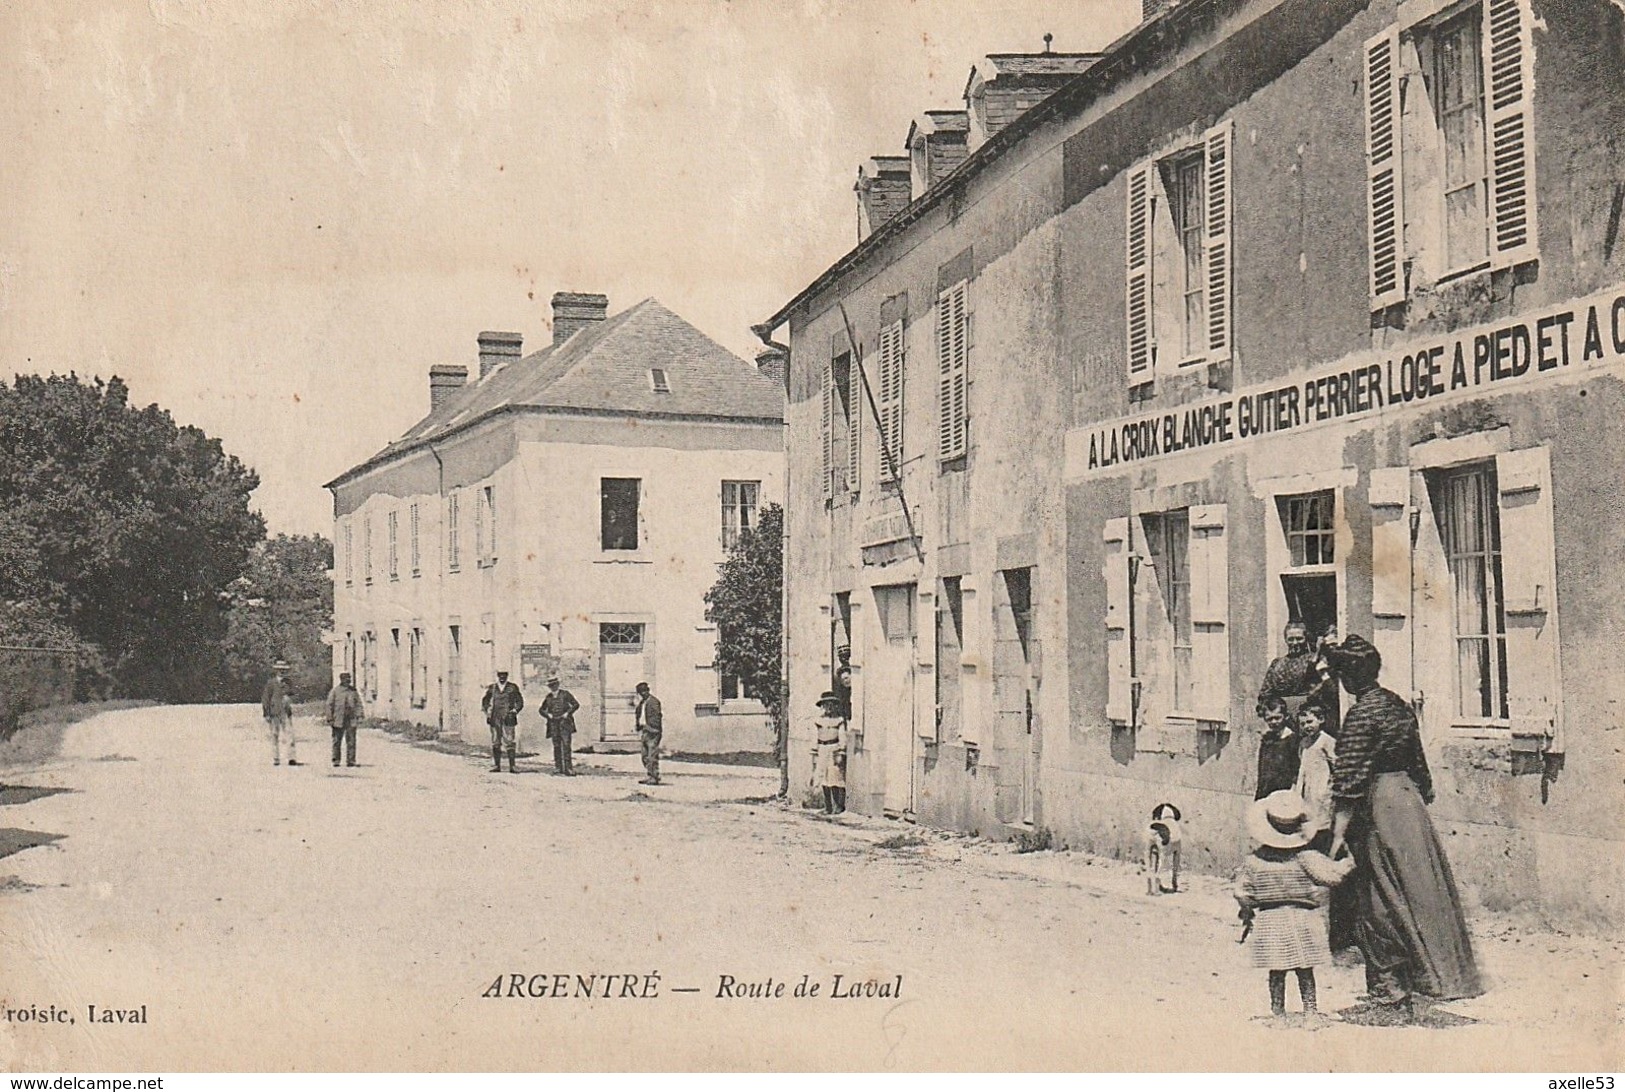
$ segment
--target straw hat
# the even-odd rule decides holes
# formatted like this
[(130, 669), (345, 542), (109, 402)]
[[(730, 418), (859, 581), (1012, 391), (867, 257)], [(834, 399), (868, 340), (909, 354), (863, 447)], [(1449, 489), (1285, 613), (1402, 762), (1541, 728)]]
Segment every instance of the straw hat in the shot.
[(1245, 817), (1246, 828), (1253, 841), (1263, 846), (1280, 849), (1296, 849), (1308, 846), (1318, 828), (1301, 796), (1289, 790), (1280, 790), (1250, 804)]
[(842, 700), (840, 696), (833, 691), (825, 690), (821, 695), (817, 702), (817, 707), (821, 708), (826, 705), (833, 704), (837, 706), (842, 705)]

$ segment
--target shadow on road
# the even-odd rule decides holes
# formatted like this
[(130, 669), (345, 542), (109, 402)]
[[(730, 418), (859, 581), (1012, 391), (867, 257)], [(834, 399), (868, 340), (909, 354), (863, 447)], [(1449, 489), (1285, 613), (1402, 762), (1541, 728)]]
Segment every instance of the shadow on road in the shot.
[(75, 792), (79, 790), (57, 787), (39, 787), (12, 785), (8, 786), (0, 786), (0, 806), (26, 804), (38, 799), (68, 792)]
[(10, 828), (0, 828), (0, 860), (27, 849), (50, 844), (64, 839), (64, 835)]

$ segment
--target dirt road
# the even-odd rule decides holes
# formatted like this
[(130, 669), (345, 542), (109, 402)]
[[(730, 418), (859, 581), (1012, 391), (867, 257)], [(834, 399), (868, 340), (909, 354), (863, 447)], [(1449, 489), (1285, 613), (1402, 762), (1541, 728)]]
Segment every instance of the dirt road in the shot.
[[(70, 727), (57, 757), (0, 775), (0, 960), (4, 984), (0, 1058), (10, 1070), (319, 1070), (729, 1068), (808, 1069), (1506, 1069), (1580, 1072), (1621, 1069), (1621, 953), (1616, 943), (1520, 932), (1480, 921), (1480, 956), (1494, 987), (1488, 997), (1448, 1007), (1460, 1026), (1393, 1029), (1340, 1024), (1318, 1031), (1274, 1029), (1254, 1019), (1266, 1005), (1262, 973), (1245, 968), (1234, 940), (1233, 907), (1211, 880), (1180, 896), (1148, 900), (1131, 870), (1069, 854), (1032, 854), (867, 819), (834, 824), (748, 800), (774, 791), (773, 770), (668, 763), (669, 785), (645, 790), (634, 758), (582, 756), (583, 777), (563, 779), (532, 773), (489, 775), (484, 763), (363, 731), (357, 770), (333, 769), (313, 724), (304, 724), (303, 768), (277, 767), (252, 708), (128, 709)], [(1359, 972), (1335, 968), (1322, 974), (1322, 1009), (1353, 1005)]]

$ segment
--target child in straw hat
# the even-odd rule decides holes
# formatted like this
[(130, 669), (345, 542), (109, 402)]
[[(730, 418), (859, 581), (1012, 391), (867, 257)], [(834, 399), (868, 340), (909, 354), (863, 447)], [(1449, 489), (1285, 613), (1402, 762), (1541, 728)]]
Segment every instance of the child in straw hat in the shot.
[(1318, 828), (1303, 799), (1291, 790), (1279, 790), (1248, 806), (1246, 827), (1256, 847), (1237, 872), (1235, 896), (1249, 925), (1252, 966), (1268, 970), (1271, 1014), (1279, 1018), (1285, 1014), (1286, 972), (1295, 972), (1306, 1018), (1318, 1013), (1314, 967), (1331, 963), (1326, 908), (1332, 887), (1343, 881), (1355, 867), (1351, 857), (1336, 861), (1308, 847)]

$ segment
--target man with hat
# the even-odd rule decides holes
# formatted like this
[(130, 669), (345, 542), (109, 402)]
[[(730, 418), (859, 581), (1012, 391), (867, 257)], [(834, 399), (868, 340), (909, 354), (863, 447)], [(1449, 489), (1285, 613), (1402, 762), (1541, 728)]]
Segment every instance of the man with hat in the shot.
[(279, 659), (272, 666), (272, 673), (262, 692), (262, 714), (267, 723), (273, 745), (274, 765), (282, 765), (282, 739), (286, 738), (289, 767), (299, 765), (296, 759), (296, 740), (293, 727), (291, 695), (286, 676), (291, 667), (287, 662)]
[(502, 752), (506, 749), (509, 771), (516, 774), (516, 732), (519, 712), (524, 708), (524, 700), (520, 688), (509, 680), (509, 674), (505, 669), (496, 672), (496, 682), (488, 686), (482, 699), (482, 707), (491, 731), (493, 763), (492, 772), (500, 772)]
[(568, 689), (561, 688), (559, 675), (552, 674), (545, 680), (549, 691), (539, 706), (539, 713), (546, 723), (546, 735), (553, 743), (555, 775), (574, 776), (572, 746), (572, 739), (575, 728), (573, 715), (581, 706)]
[(347, 765), (353, 768), (356, 764), (356, 730), (363, 713), (362, 701), (352, 682), (352, 674), (341, 672), (338, 682), (329, 693), (326, 703), (327, 720), (332, 732), (332, 765), (336, 768), (340, 764), (341, 744), (345, 746), (347, 753)]
[(663, 718), (660, 700), (652, 694), (648, 682), (639, 682), (636, 687), (635, 721), (642, 745), (642, 756), (647, 778), (639, 780), (641, 785), (661, 785), (659, 769), (659, 753), (663, 732)]
[(834, 691), (825, 691), (818, 700), (819, 715), (815, 718), (816, 741), (814, 749), (814, 783), (822, 790), (826, 814), (833, 815), (845, 810), (846, 783), (845, 778), (846, 752), (843, 738), (845, 723), (840, 695)]

